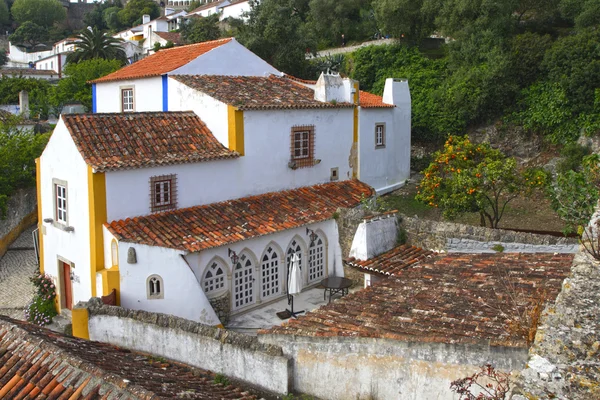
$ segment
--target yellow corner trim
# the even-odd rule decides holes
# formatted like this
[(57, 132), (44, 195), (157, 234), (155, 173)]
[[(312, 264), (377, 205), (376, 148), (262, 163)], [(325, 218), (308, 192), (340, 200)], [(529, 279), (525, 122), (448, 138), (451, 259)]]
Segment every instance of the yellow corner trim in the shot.
[(228, 105), (228, 133), (229, 149), (238, 152), (242, 157), (244, 154), (244, 122), (243, 111), (238, 109), (232, 105)]
[(110, 294), (114, 288), (116, 291), (116, 299), (117, 305), (120, 305), (120, 272), (118, 266), (114, 266), (109, 269), (104, 269), (100, 271), (102, 278), (102, 296), (106, 296)]
[(88, 166), (88, 190), (89, 212), (90, 246), (90, 263), (91, 285), (91, 292), (93, 297), (97, 297), (96, 288), (96, 273), (104, 268), (104, 254), (103, 231), (103, 225), (107, 220), (106, 190), (105, 173), (94, 173), (91, 166)]
[(38, 230), (39, 252), (39, 261), (40, 273), (43, 274), (44, 272), (44, 261), (43, 230), (42, 203), (41, 192), (41, 159), (37, 157), (35, 161), (36, 165), (36, 180), (37, 202), (37, 224)]
[(72, 332), (74, 337), (76, 337), (88, 340), (90, 339), (89, 334), (89, 314), (87, 308), (73, 308), (72, 313)]

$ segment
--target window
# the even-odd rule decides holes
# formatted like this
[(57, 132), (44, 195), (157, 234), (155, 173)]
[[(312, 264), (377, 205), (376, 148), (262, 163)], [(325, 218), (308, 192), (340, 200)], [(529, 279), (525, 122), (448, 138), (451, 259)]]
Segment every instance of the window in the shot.
[(308, 261), (308, 282), (311, 283), (320, 280), (324, 278), (325, 266), (325, 256), (324, 245), (323, 241), (321, 237), (315, 234), (315, 238), (310, 244), (309, 248)]
[(254, 266), (251, 259), (247, 254), (243, 253), (240, 257), (238, 262), (234, 268), (234, 286), (233, 309), (236, 310), (240, 308), (254, 303)]
[(221, 262), (214, 261), (208, 268), (205, 273), (203, 281), (203, 287), (206, 294), (213, 294), (217, 293), (221, 291), (225, 288), (225, 277), (226, 279), (225, 268)]
[(385, 124), (383, 123), (377, 123), (375, 126), (375, 144), (376, 148), (381, 148), (385, 147)]
[(134, 92), (133, 88), (122, 88), (121, 91), (122, 108), (122, 112), (133, 112), (134, 110)]
[(298, 126), (292, 128), (291, 137), (291, 158), (292, 162), (296, 168), (305, 167), (314, 165), (314, 126)]
[(118, 258), (118, 245), (115, 239), (114, 238), (111, 242), (111, 258), (112, 266), (118, 266), (119, 263)]
[(147, 295), (148, 299), (164, 299), (164, 288), (163, 281), (161, 277), (157, 275), (151, 275), (147, 280)]
[(161, 176), (150, 177), (151, 209), (152, 212), (157, 212), (176, 208), (176, 175), (165, 175)]
[(54, 183), (55, 199), (55, 220), (60, 223), (67, 224), (67, 188), (66, 184)]
[(280, 279), (279, 256), (275, 248), (271, 245), (269, 245), (262, 259), (261, 266), (261, 295), (263, 299), (279, 294), (280, 290)]

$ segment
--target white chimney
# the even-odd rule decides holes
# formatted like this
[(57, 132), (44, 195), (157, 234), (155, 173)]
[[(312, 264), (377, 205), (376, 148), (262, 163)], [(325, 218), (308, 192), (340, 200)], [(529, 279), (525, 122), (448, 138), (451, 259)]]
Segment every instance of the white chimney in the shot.
[(146, 14), (145, 13), (142, 17), (142, 23), (144, 24), (149, 23), (151, 19), (150, 20), (150, 15)]
[(20, 91), (19, 96), (19, 101), (20, 111), (23, 118), (28, 119), (29, 117), (29, 103), (28, 92), (23, 90), (24, 91)]
[(359, 260), (367, 260), (392, 249), (396, 244), (398, 231), (396, 213), (388, 213), (372, 218), (365, 218), (358, 227), (353, 240), (349, 255), (349, 257), (353, 257)]
[(405, 79), (387, 78), (385, 83), (383, 95), (383, 102), (387, 104), (391, 104), (396, 106), (410, 109), (411, 105), (410, 90), (409, 91), (408, 81)]
[(353, 99), (355, 91), (354, 86), (354, 81), (348, 78), (343, 78), (338, 74), (329, 74), (321, 73), (321, 74), (314, 88), (315, 92), (314, 99), (323, 102), (329, 102), (333, 101), (340, 102), (346, 102), (353, 103), (354, 99)]

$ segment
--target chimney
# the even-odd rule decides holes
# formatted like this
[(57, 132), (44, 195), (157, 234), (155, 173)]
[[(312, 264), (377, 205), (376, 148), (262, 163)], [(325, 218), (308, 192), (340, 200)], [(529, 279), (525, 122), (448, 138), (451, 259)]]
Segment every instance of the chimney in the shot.
[(409, 91), (408, 81), (405, 79), (387, 78), (385, 83), (383, 97), (383, 103), (391, 104), (396, 106), (410, 109), (411, 105), (410, 90)]
[(396, 213), (392, 212), (375, 217), (362, 219), (364, 220), (358, 227), (354, 237), (349, 255), (349, 257), (353, 257), (359, 260), (367, 260), (392, 249), (396, 244), (398, 231)]
[(353, 103), (353, 96), (355, 92), (354, 85), (354, 81), (348, 78), (343, 78), (338, 74), (321, 73), (321, 74), (314, 88), (315, 92), (314, 99), (323, 102), (330, 102), (334, 101), (339, 102), (346, 102)]
[(150, 22), (150, 15), (146, 14), (145, 13), (142, 17), (142, 23), (145, 24)]
[(21, 114), (25, 119), (29, 119), (29, 103), (28, 92), (23, 90), (19, 92), (19, 103)]

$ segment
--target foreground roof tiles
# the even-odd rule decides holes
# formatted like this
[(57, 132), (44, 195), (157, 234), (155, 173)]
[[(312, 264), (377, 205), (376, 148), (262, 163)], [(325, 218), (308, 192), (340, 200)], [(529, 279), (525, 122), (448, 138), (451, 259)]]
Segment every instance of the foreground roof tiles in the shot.
[(143, 78), (157, 76), (170, 72), (188, 63), (211, 50), (231, 41), (232, 38), (221, 39), (168, 49), (164, 49), (141, 60), (130, 65), (124, 67), (110, 74), (90, 82), (93, 83), (98, 83), (138, 78)]
[(417, 247), (408, 245), (400, 245), (387, 252), (381, 254), (368, 260), (358, 260), (353, 257), (345, 260), (346, 264), (364, 271), (375, 272), (384, 275), (393, 275), (410, 266), (420, 261), (427, 260), (437, 255), (435, 252)]
[(382, 97), (365, 91), (359, 91), (359, 103), (360, 107), (365, 108), (394, 108), (395, 106), (391, 104), (384, 103)]
[(145, 112), (139, 113), (75, 114), (63, 114), (62, 118), (84, 160), (97, 171), (113, 170), (205, 161), (235, 158), (240, 155), (224, 147), (212, 134), (203, 121), (194, 112)]
[(0, 316), (0, 398), (9, 399), (163, 399), (177, 398), (222, 400), (227, 399), (252, 400), (257, 397), (232, 385), (225, 386), (214, 383), (215, 375), (211, 372), (120, 348), (111, 345), (65, 336), (31, 324)]
[(258, 332), (264, 334), (285, 334), (328, 337), (337, 336), (384, 338), (404, 341), (477, 344), (489, 344), (495, 346), (526, 347), (528, 343), (520, 329), (528, 323), (519, 324), (523, 319), (519, 317), (534, 307), (535, 299), (543, 296), (546, 302), (553, 302), (560, 290), (562, 282), (569, 272), (573, 257), (571, 254), (499, 254), (451, 254), (411, 266), (367, 288), (346, 296), (332, 303), (282, 325)]
[(242, 110), (280, 109), (300, 109), (354, 107), (352, 103), (340, 102), (332, 103), (315, 100), (313, 90), (285, 77), (279, 77), (272, 75), (268, 77), (242, 76), (196, 75), (170, 75), (175, 79), (187, 86), (202, 92), (222, 102), (236, 107)]
[(370, 197), (373, 193), (372, 188), (358, 180), (346, 180), (279, 192), (275, 192), (223, 202), (177, 210), (112, 222), (106, 225), (110, 232), (120, 241), (184, 250), (194, 252), (302, 226), (330, 219), (338, 208), (354, 207), (359, 204), (362, 197)]

